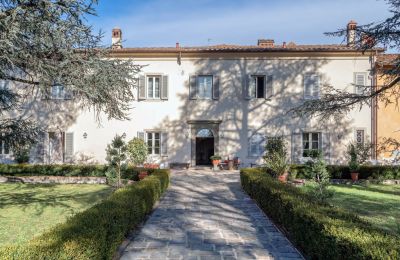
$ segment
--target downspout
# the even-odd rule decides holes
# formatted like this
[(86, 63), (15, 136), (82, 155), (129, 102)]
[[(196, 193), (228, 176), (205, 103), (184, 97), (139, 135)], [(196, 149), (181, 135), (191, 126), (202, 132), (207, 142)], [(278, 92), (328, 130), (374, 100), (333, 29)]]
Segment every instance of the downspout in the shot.
[[(378, 127), (378, 114), (377, 109), (378, 111), (378, 106), (377, 101), (378, 103), (377, 97), (375, 96), (372, 101), (372, 112), (371, 110), (372, 116), (371, 120), (372, 136), (372, 143), (373, 147), (372, 154), (372, 159), (376, 160), (378, 151), (377, 152), (378, 146), (377, 139), (378, 139), (377, 135), (379, 134), (377, 133)], [(373, 82), (372, 81), (374, 91), (378, 91), (377, 76), (378, 72), (377, 68), (376, 59), (374, 59), (372, 64), (370, 65), (375, 67), (372, 69), (374, 69)], [(375, 55), (374, 57), (376, 58), (378, 54), (378, 50), (375, 50)]]

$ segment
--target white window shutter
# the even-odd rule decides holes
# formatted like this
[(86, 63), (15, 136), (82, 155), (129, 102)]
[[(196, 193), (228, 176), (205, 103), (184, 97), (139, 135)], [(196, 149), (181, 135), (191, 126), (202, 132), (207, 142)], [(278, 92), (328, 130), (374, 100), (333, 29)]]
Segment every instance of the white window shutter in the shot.
[(162, 77), (161, 94), (161, 99), (166, 100), (168, 100), (168, 75), (163, 75)]
[(197, 76), (195, 75), (190, 75), (189, 80), (189, 98), (192, 99), (197, 99), (198, 90), (197, 81)]
[(330, 162), (331, 155), (330, 152), (330, 134), (326, 132), (321, 132), (320, 135), (321, 148), (323, 156), (325, 160), (329, 165)]
[(320, 93), (320, 80), (318, 75), (313, 75), (313, 81), (312, 79), (313, 85), (312, 92), (313, 90), (312, 96), (315, 97), (319, 97)]
[(256, 84), (254, 77), (252, 75), (248, 75), (247, 77), (245, 91), (245, 99), (250, 99), (255, 98), (256, 90)]
[(310, 97), (311, 95), (311, 85), (310, 87), (311, 82), (310, 75), (304, 75), (304, 97)]
[(261, 135), (261, 136), (258, 146), (259, 144), (259, 154), (260, 156), (264, 155), (266, 142), (266, 137), (265, 135)]
[(220, 91), (220, 85), (219, 87), (220, 83), (219, 76), (215, 75), (213, 77), (213, 98), (214, 100), (218, 100), (219, 99)]
[(303, 143), (302, 136), (302, 132), (293, 132), (292, 135), (291, 139), (292, 153), (292, 162), (295, 163), (299, 163), (302, 157), (303, 149)]
[(74, 143), (73, 145), (74, 140), (74, 136), (72, 132), (68, 133), (65, 133), (65, 159), (67, 160), (71, 160), (73, 156), (74, 152)]
[(162, 132), (161, 135), (161, 154), (163, 155), (167, 155), (168, 153), (168, 133), (166, 132)]
[(354, 79), (355, 89), (355, 93), (358, 94), (364, 94), (364, 92), (366, 84), (366, 74), (364, 73), (355, 73)]
[(137, 134), (137, 138), (141, 139), (141, 140), (145, 141), (145, 133), (143, 132), (138, 131)]
[(248, 131), (247, 141), (248, 140), (247, 144), (248, 148), (248, 156), (250, 157), (252, 156), (251, 147), (252, 146), (251, 143), (252, 139), (251, 141), (252, 137), (252, 131), (250, 128)]
[(273, 86), (273, 77), (272, 75), (268, 75), (266, 78), (265, 91), (264, 90), (265, 94), (265, 98), (268, 99), (272, 97), (274, 93)]
[(146, 76), (144, 75), (140, 75), (139, 78), (138, 94), (138, 98), (139, 100), (143, 100), (146, 99)]

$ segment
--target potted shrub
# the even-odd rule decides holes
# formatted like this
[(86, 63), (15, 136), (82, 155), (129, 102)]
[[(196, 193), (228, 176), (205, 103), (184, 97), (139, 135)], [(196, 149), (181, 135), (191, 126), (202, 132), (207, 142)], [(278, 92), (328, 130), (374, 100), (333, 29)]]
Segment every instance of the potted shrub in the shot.
[(217, 167), (221, 160), (221, 156), (217, 155), (214, 155), (210, 157), (211, 160), (214, 167), (214, 168)]
[(353, 181), (357, 181), (359, 177), (359, 175), (358, 171), (360, 167), (357, 161), (350, 161), (349, 164), (349, 168), (351, 176), (351, 178)]
[(357, 150), (354, 144), (350, 144), (348, 149), (348, 153), (350, 157), (349, 164), (348, 164), (351, 175), (351, 179), (354, 181), (357, 181), (359, 176), (358, 169), (359, 171), (360, 166), (358, 160)]
[(276, 175), (279, 181), (286, 183), (288, 178), (290, 166), (287, 160), (286, 142), (284, 141), (283, 137), (275, 137), (277, 138), (272, 138), (267, 142), (266, 149), (266, 154), (264, 158), (268, 168)]

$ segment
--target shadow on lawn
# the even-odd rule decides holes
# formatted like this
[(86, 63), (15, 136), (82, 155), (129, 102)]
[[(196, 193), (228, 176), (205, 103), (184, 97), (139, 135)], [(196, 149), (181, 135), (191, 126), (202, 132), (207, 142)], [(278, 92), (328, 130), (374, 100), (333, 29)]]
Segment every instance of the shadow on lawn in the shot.
[[(383, 183), (382, 186), (378, 188), (373, 186), (354, 185), (348, 186), (339, 186), (341, 187), (345, 187), (360, 190), (360, 191), (373, 192), (385, 194), (391, 195), (400, 196), (400, 188), (397, 190), (390, 190), (380, 189), (385, 187)], [(399, 199), (400, 201), (400, 198)]]
[(78, 208), (77, 205), (81, 206), (82, 205), (94, 204), (106, 197), (109, 192), (107, 189), (101, 190), (88, 190), (88, 191), (77, 189), (69, 189), (65, 190), (61, 189), (59, 185), (55, 184), (12, 184), (14, 185), (5, 184), (6, 189), (0, 192), (0, 209), (8, 207), (16, 207), (20, 208), (25, 212), (33, 209), (32, 213), (36, 215), (41, 215), (46, 208), (63, 208), (67, 210), (72, 210)]

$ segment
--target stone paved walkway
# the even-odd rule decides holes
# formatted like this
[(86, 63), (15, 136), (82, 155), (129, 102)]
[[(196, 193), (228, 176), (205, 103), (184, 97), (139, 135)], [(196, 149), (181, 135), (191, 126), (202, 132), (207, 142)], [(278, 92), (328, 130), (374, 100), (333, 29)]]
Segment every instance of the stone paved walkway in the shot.
[(299, 254), (285, 237), (271, 222), (248, 196), (241, 190), (238, 172), (213, 172), (205, 170), (184, 170), (172, 172), (172, 181), (170, 187), (156, 209), (149, 218), (142, 229), (128, 245), (120, 259), (248, 259), (302, 259)]

